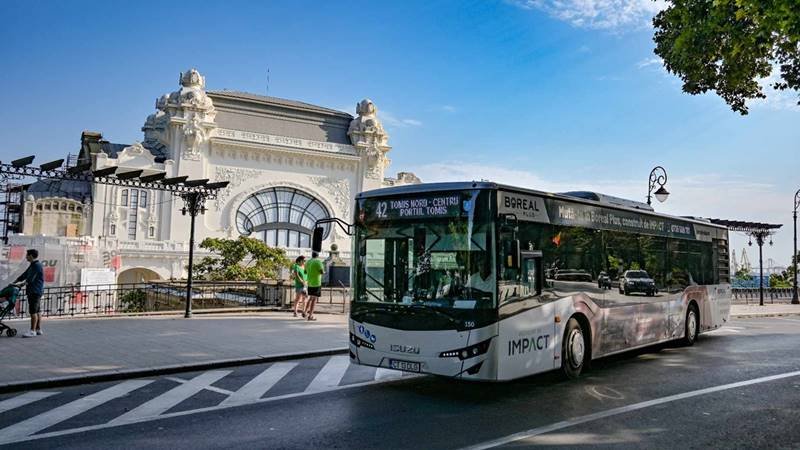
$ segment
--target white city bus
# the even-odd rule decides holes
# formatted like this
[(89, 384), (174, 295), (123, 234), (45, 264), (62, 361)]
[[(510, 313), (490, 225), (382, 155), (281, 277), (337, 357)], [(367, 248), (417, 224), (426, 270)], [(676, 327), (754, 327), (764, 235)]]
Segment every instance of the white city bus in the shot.
[(729, 283), (727, 229), (705, 220), (656, 214), (647, 204), (586, 192), (554, 194), (483, 182), (420, 184), (359, 193), (356, 200), (352, 270), (353, 292), (349, 323), (351, 360), (358, 364), (476, 380), (508, 380), (557, 369), (574, 379), (592, 359), (676, 339), (691, 346), (700, 333), (718, 328), (729, 320), (731, 289)]

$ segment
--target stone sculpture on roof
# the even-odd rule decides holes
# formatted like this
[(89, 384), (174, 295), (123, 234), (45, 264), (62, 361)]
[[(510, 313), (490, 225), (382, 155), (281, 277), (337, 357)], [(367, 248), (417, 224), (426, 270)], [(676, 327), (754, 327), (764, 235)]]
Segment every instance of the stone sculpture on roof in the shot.
[(357, 104), (356, 109), (358, 116), (350, 123), (348, 134), (352, 143), (362, 155), (366, 156), (367, 168), (366, 177), (373, 179), (382, 180), (384, 171), (390, 163), (387, 154), (391, 148), (388, 144), (388, 136), (377, 116), (377, 108), (370, 99), (365, 99)]
[[(199, 160), (202, 146), (207, 142), (211, 132), (216, 127), (215, 123), (216, 111), (212, 101), (205, 91), (205, 78), (193, 68), (185, 72), (181, 72), (179, 78), (180, 89), (169, 94), (165, 94), (156, 100), (156, 112), (148, 116), (142, 129), (145, 134), (144, 145), (150, 149), (162, 149), (171, 145), (171, 134), (170, 125), (183, 126), (173, 131), (183, 133), (186, 145), (181, 153), (182, 159)], [(162, 155), (169, 158), (175, 158), (175, 149), (170, 149), (171, 154)]]

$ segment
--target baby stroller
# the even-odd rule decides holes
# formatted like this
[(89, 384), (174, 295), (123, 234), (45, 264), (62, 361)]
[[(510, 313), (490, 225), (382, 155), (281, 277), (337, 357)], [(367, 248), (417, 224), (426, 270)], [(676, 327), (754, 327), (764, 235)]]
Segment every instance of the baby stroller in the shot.
[[(17, 334), (17, 330), (4, 324), (2, 321), (14, 308), (16, 304), (17, 297), (19, 294), (19, 287), (12, 285), (10, 285), (0, 291), (0, 334), (1, 336), (4, 330), (8, 337), (13, 337)], [(8, 305), (2, 306), (5, 301)]]

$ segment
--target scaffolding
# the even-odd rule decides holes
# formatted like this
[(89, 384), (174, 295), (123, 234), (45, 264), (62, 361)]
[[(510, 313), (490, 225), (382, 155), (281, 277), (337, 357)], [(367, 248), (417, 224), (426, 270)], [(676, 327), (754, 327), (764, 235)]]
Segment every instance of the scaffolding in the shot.
[(21, 184), (9, 182), (8, 178), (4, 177), (0, 177), (0, 239), (4, 245), (8, 242), (8, 236), (13, 233), (21, 233), (22, 208), (22, 203), (24, 188)]

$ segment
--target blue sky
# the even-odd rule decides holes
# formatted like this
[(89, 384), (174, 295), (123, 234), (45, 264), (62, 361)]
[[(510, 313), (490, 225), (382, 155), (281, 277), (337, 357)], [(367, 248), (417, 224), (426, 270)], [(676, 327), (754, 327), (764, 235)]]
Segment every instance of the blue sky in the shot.
[[(642, 200), (646, 193), (647, 174), (657, 163), (667, 167), (671, 198), (657, 209), (672, 213), (786, 223), (766, 254), (785, 266), (791, 253), (791, 200), (799, 185), (800, 112), (786, 93), (754, 105), (746, 118), (732, 112), (716, 95), (690, 96), (682, 93), (677, 79), (664, 71), (652, 52), (652, 30), (647, 21), (660, 4), (647, 0), (537, 1), (269, 2), (4, 2), (0, 5), (0, 86), (4, 106), (0, 110), (0, 135), (4, 143), (1, 159), (29, 153), (53, 159), (78, 150), (81, 130), (98, 130), (113, 142), (129, 143), (142, 138), (140, 128), (159, 95), (176, 89), (178, 72), (194, 66), (206, 76), (208, 88), (266, 93), (266, 71), (270, 71), (269, 94), (352, 111), (356, 102), (367, 96), (375, 102), (390, 136), (392, 171), (412, 170), (426, 181), (483, 178), (549, 190), (591, 189)], [(738, 252), (747, 241), (737, 237), (733, 244)]]

